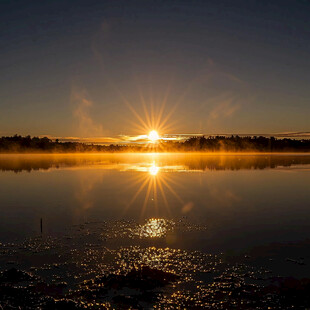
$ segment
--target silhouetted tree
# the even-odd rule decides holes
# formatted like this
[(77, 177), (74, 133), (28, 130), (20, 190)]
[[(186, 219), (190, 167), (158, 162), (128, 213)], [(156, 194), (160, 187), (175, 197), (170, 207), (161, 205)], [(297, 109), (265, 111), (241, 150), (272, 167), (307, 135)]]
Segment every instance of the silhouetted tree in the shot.
[(142, 146), (124, 145), (117, 145), (112, 144), (108, 145), (87, 144), (78, 142), (61, 142), (57, 139), (54, 141), (46, 137), (43, 138), (26, 136), (25, 137), (16, 134), (12, 137), (0, 137), (0, 152), (77, 152), (129, 152), (152, 151), (198, 151), (215, 152), (219, 151), (232, 152), (290, 152), (310, 152), (310, 139), (304, 139), (300, 140), (294, 139), (277, 139), (274, 137), (252, 136), (241, 137), (237, 135), (228, 137), (222, 136), (209, 136), (191, 137), (183, 142), (173, 141), (161, 142), (154, 148), (146, 148)]

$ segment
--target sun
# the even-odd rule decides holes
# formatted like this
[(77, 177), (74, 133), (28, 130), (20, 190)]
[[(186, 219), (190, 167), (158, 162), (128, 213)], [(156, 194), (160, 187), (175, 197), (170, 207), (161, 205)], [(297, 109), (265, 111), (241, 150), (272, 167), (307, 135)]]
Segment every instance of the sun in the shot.
[(156, 130), (153, 130), (149, 133), (148, 138), (149, 140), (154, 143), (155, 142), (158, 140), (159, 140), (159, 136)]

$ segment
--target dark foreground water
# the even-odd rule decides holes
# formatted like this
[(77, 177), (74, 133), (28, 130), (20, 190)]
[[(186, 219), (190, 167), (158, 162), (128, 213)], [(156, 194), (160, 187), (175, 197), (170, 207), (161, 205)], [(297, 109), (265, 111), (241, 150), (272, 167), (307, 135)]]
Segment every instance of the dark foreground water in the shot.
[[(0, 155), (0, 266), (2, 273), (0, 280), (0, 306), (5, 307), (65, 309), (88, 308), (127, 308), (258, 309), (305, 309), (310, 303), (310, 155), (235, 155), (167, 154), (69, 155)], [(40, 226), (41, 218), (43, 233)]]

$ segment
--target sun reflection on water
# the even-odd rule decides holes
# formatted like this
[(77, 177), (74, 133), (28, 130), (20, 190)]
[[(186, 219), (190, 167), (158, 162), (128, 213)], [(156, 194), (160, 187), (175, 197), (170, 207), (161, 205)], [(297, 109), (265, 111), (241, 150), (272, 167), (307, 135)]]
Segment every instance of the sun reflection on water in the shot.
[(133, 176), (131, 183), (132, 186), (137, 186), (137, 189), (133, 196), (131, 200), (127, 205), (125, 211), (126, 212), (132, 204), (133, 205), (137, 200), (139, 196), (144, 197), (143, 202), (141, 213), (141, 219), (143, 219), (147, 207), (151, 207), (155, 212), (154, 216), (156, 217), (158, 214), (159, 206), (165, 206), (168, 216), (171, 212), (170, 209), (170, 205), (168, 201), (168, 194), (173, 196), (182, 205), (184, 205), (184, 202), (173, 187), (174, 186), (182, 186), (174, 180), (174, 175), (166, 173), (165, 168), (157, 164), (154, 158), (154, 160), (146, 165), (144, 165), (131, 170), (142, 172)]
[(168, 233), (166, 232), (172, 231), (174, 226), (174, 222), (161, 218), (151, 218), (147, 220), (147, 221), (144, 225), (140, 225), (137, 230), (136, 234), (141, 238), (156, 238), (163, 237)]
[(158, 173), (160, 169), (157, 165), (156, 167), (156, 163), (154, 161), (153, 163), (149, 169), (150, 176), (151, 175), (156, 176)]

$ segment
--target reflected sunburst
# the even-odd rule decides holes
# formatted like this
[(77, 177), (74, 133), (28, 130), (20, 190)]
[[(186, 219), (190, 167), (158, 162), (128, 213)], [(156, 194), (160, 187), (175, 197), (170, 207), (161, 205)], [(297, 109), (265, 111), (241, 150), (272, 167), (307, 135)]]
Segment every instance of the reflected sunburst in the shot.
[(156, 212), (158, 211), (158, 203), (159, 199), (162, 199), (168, 213), (170, 214), (170, 205), (168, 201), (168, 194), (173, 196), (181, 205), (184, 205), (184, 202), (174, 189), (173, 186), (182, 186), (175, 180), (174, 180), (172, 175), (168, 175), (165, 171), (161, 171), (161, 167), (157, 165), (154, 159), (153, 162), (149, 163), (147, 167), (144, 171), (140, 170), (140, 172), (135, 176), (133, 181), (131, 184), (134, 186), (138, 186), (138, 188), (128, 205), (126, 209), (127, 209), (140, 197), (145, 194), (142, 206), (141, 214), (141, 218), (143, 218), (147, 205), (154, 207)]
[(152, 165), (149, 169), (150, 176), (151, 175), (156, 176), (158, 173), (160, 168), (157, 166), (156, 165), (154, 161)]

